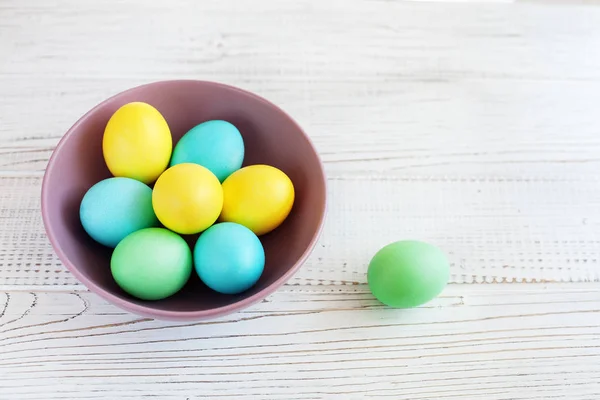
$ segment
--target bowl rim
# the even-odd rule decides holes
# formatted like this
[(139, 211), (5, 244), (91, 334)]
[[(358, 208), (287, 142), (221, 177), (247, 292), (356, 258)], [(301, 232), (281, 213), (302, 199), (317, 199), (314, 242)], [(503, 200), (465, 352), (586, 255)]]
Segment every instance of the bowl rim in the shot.
[[(230, 85), (212, 81), (187, 79), (175, 79), (150, 82), (130, 88), (115, 94), (94, 106), (82, 116), (67, 130), (54, 149), (44, 171), (41, 192), (41, 208), (42, 218), (46, 234), (58, 258), (77, 279), (92, 292), (98, 295), (110, 303), (122, 309), (139, 315), (156, 319), (191, 321), (226, 315), (244, 309), (257, 303), (273, 293), (290, 279), (306, 261), (317, 243), (322, 233), (328, 209), (327, 197), (328, 187), (324, 166), (316, 147), (309, 136), (296, 121), (288, 113), (272, 102), (258, 95), (246, 90)], [(200, 84), (234, 91), (253, 98), (275, 109), (288, 118), (298, 131), (302, 133), (317, 158), (325, 192), (323, 208), (319, 220), (317, 230), (305, 250), (292, 267), (273, 283), (249, 297), (224, 306), (198, 311), (174, 311), (157, 309), (149, 306), (134, 303), (126, 299), (120, 298), (105, 290), (81, 273), (75, 265), (70, 262), (67, 256), (59, 244), (54, 230), (49, 221), (48, 200), (49, 196), (48, 177), (53, 169), (61, 149), (82, 123), (90, 117), (98, 108), (120, 96), (149, 86), (178, 83), (183, 84)]]

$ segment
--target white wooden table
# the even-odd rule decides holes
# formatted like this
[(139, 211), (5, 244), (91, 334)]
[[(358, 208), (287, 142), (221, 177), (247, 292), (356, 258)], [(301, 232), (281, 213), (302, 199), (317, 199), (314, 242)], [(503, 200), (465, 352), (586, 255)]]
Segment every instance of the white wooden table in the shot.
[[(373, 0), (215, 1), (63, 0), (0, 0), (0, 399), (363, 399), (545, 399), (598, 400), (600, 393), (600, 3), (587, 2), (498, 4), (493, 2), (435, 3)], [(92, 106), (114, 93), (145, 82), (178, 78), (216, 80), (254, 91), (288, 110), (312, 136), (325, 162), (329, 181), (330, 212), (322, 239), (309, 261), (287, 285), (255, 307), (214, 321), (190, 324), (151, 321), (124, 312), (87, 291), (58, 261), (45, 237), (39, 210), (40, 180), (54, 145), (75, 120)], [(432, 241), (447, 251), (452, 262), (452, 282), (439, 298), (412, 311), (386, 309), (367, 292), (366, 264), (377, 249), (391, 241), (408, 238)]]

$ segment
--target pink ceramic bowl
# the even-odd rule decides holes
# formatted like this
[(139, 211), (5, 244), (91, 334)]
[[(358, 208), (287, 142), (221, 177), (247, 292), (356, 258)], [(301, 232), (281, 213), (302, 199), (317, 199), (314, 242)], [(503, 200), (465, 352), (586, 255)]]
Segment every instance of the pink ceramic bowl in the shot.
[[(47, 234), (58, 256), (70, 271), (88, 288), (110, 302), (128, 311), (151, 318), (190, 321), (221, 316), (246, 307), (261, 300), (281, 286), (298, 270), (314, 247), (323, 225), (326, 205), (326, 181), (319, 157), (309, 138), (291, 117), (272, 103), (251, 93), (232, 87), (216, 83), (199, 81), (163, 81), (134, 88), (114, 96), (95, 107), (76, 122), (59, 143), (48, 164), (42, 186), (42, 215)], [(102, 139), (105, 126), (111, 115), (121, 106), (132, 101), (146, 102), (157, 108), (168, 122), (175, 142), (192, 127), (206, 120), (217, 119), (227, 120), (237, 126), (243, 136), (246, 148), (245, 165), (262, 163), (272, 165), (284, 171), (294, 183), (296, 196), (291, 214), (279, 228), (267, 235), (261, 237), (266, 253), (266, 263), (263, 275), (254, 287), (239, 295), (223, 295), (212, 291), (203, 285), (194, 273), (184, 289), (172, 297), (158, 301), (142, 301), (128, 295), (117, 286), (110, 273), (111, 250), (96, 243), (85, 233), (79, 219), (79, 205), (84, 194), (96, 182), (111, 176), (104, 162), (102, 151)]]

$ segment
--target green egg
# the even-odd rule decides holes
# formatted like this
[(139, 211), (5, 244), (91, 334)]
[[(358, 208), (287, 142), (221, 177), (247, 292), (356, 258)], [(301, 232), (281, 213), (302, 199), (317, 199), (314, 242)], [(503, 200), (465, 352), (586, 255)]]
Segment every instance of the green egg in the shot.
[(430, 301), (442, 292), (449, 279), (450, 273), (449, 262), (443, 251), (430, 244), (418, 241), (399, 241), (386, 246), (377, 252), (369, 264), (367, 277), (370, 290), (377, 299), (388, 306), (398, 308), (406, 308), (415, 307)]
[(185, 285), (191, 275), (192, 267), (192, 253), (184, 239), (175, 233), (163, 228), (147, 228), (135, 232), (127, 236), (116, 246), (111, 259), (111, 271), (114, 279), (123, 290), (133, 296), (143, 300), (160, 300), (175, 294)]

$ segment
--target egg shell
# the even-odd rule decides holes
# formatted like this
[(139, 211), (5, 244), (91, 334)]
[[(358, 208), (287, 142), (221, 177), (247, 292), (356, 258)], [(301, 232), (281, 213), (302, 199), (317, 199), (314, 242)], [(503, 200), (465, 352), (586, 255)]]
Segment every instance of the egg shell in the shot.
[(275, 167), (267, 165), (251, 165), (236, 171), (223, 182), (223, 207), (220, 218), (221, 221), (238, 223), (249, 228), (258, 236), (263, 235), (277, 228), (287, 217), (292, 209), (295, 195), (293, 183), (285, 173)]
[(194, 247), (194, 263), (196, 271), (201, 280), (211, 289), (224, 294), (236, 294), (247, 290), (255, 284), (263, 273), (265, 262), (265, 255), (263, 247), (257, 236), (249, 229), (241, 225), (233, 223), (219, 223), (214, 225), (201, 234)]
[(172, 139), (169, 127), (166, 121), (157, 109), (147, 103), (139, 102), (132, 102), (122, 106), (110, 117), (105, 129), (103, 139), (103, 153), (106, 164), (113, 175), (119, 177), (127, 177), (138, 180), (147, 184), (153, 183), (168, 166), (172, 151)]
[(226, 121), (220, 120), (212, 120), (200, 124), (191, 129), (179, 140), (174, 149), (170, 165), (172, 166), (183, 163), (193, 163), (201, 165), (209, 169), (222, 182), (232, 173), (241, 168), (244, 157), (244, 144), (242, 136), (237, 128), (232, 124)]
[(221, 185), (215, 175), (206, 168), (197, 164), (185, 163), (173, 166), (163, 173), (156, 182), (153, 190), (152, 199), (153, 208), (158, 218), (164, 226), (180, 234), (196, 234), (211, 226), (217, 219), (222, 209), (223, 201), (223, 193)]
[(418, 241), (399, 241), (388, 245), (377, 252), (370, 262), (367, 275), (368, 284), (371, 291), (378, 300), (389, 306), (397, 308), (406, 308), (418, 306), (431, 300), (441, 293), (449, 279), (450, 269), (448, 260), (444, 252), (434, 245)]
[(118, 177), (103, 180), (92, 186), (85, 194), (80, 205), (80, 220), (85, 231), (96, 241), (106, 246), (114, 248), (118, 243), (128, 235), (138, 230), (159, 225), (159, 221), (155, 215), (152, 205), (152, 189), (140, 181), (128, 178)]
[(192, 253), (185, 240), (175, 233), (163, 228), (147, 228), (133, 233), (120, 242), (115, 249), (111, 258), (111, 272), (118, 285), (127, 293), (142, 300), (160, 300), (175, 294), (187, 283), (192, 271)]

